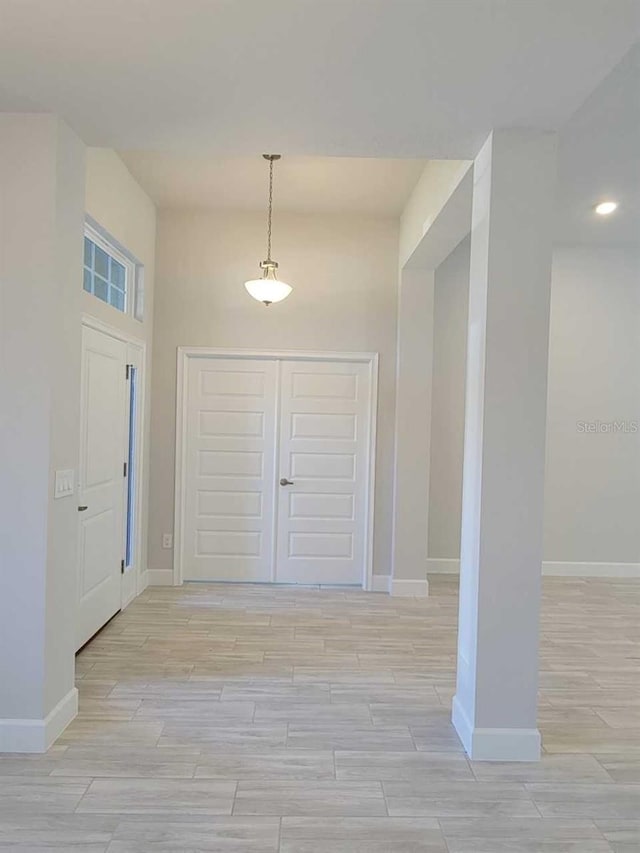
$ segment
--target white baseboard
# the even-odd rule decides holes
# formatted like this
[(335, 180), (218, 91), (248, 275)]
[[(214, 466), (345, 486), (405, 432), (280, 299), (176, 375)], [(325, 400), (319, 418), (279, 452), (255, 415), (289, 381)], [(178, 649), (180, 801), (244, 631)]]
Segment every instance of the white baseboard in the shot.
[(130, 590), (128, 595), (126, 599), (122, 601), (121, 610), (124, 610), (139, 594), (138, 586), (137, 581), (134, 585), (132, 590)]
[(145, 570), (140, 573), (139, 579), (138, 590), (137, 594), (140, 595), (149, 585), (149, 570)]
[(134, 591), (134, 593), (129, 595), (127, 599), (122, 601), (121, 606), (121, 610), (122, 610), (126, 609), (133, 600), (137, 597), (138, 593)]
[(459, 574), (459, 559), (449, 558), (427, 558), (427, 570), (428, 574)]
[(409, 580), (401, 579), (395, 580), (389, 575), (373, 575), (372, 580), (372, 591), (387, 593), (393, 596), (400, 597), (427, 597), (429, 590), (428, 581), (426, 578), (422, 580)]
[(390, 595), (397, 597), (427, 597), (429, 592), (429, 585), (426, 577), (420, 580), (396, 579), (390, 578)]
[(570, 577), (619, 578), (640, 578), (640, 563), (620, 563), (586, 562), (582, 563), (574, 562), (543, 562), (542, 574), (547, 576)]
[(486, 761), (527, 762), (540, 761), (541, 739), (538, 729), (502, 728), (473, 728), (459, 701), (454, 696), (452, 710), (452, 722), (468, 755), (471, 760)]
[(147, 576), (147, 586), (174, 586), (174, 581), (173, 570), (170, 569), (166, 570), (156, 570), (150, 569), (145, 573)]
[[(631, 578), (640, 578), (640, 563), (573, 562), (563, 562), (545, 561), (542, 565), (542, 574), (546, 576), (567, 577)], [(427, 574), (459, 574), (459, 560), (452, 558), (427, 558)]]
[(391, 577), (388, 575), (372, 575), (372, 585), (371, 590), (374, 592), (380, 592), (389, 593), (391, 585)]
[(78, 712), (78, 691), (74, 686), (44, 719), (0, 719), (0, 753), (45, 753), (76, 716)]

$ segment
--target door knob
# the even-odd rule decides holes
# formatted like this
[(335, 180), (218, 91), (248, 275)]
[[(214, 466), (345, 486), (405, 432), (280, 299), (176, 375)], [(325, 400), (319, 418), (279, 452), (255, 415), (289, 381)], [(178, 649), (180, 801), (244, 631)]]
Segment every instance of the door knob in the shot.
[(295, 484), (290, 480), (286, 478), (281, 478), (279, 482), (281, 486), (286, 486)]
[(78, 512), (83, 512), (87, 510), (89, 506), (85, 505), (80, 505), (82, 506), (78, 506)]

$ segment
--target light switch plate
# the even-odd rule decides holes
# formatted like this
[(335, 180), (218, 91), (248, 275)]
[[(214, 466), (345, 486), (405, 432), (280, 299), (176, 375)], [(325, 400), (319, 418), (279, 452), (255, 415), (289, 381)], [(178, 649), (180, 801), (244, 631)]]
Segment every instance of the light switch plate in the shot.
[(64, 469), (55, 471), (54, 495), (54, 499), (57, 499), (73, 495), (75, 490), (74, 479), (75, 481), (75, 473), (73, 469)]

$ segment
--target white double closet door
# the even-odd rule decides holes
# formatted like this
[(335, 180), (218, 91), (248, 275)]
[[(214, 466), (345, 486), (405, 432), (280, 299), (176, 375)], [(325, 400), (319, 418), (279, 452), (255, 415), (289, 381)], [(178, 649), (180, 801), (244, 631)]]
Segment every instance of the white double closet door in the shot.
[(184, 419), (184, 483), (181, 561), (183, 580), (200, 580), (362, 585), (366, 568), (369, 470), (371, 435), (372, 367), (370, 362), (263, 358), (196, 357), (188, 359)]

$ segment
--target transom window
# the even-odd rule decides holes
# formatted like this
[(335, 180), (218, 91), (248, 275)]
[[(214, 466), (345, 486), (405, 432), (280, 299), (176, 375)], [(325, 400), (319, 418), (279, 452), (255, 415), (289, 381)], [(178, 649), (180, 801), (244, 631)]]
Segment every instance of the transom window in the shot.
[(136, 292), (137, 278), (137, 268), (135, 263), (88, 224), (85, 227), (84, 250), (83, 287), (85, 291), (97, 297), (117, 310), (140, 319), (138, 301)]

